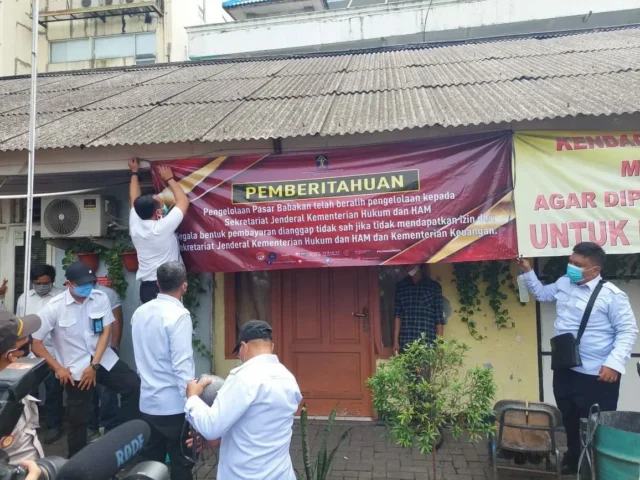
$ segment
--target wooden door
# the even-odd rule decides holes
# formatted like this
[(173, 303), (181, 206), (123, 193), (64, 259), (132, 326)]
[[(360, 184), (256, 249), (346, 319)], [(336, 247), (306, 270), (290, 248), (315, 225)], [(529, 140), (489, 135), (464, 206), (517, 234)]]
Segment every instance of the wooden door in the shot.
[(370, 314), (371, 269), (361, 268), (351, 268), (300, 269), (282, 272), (281, 306), (282, 310), (282, 348), (284, 363), (294, 374), (300, 387), (310, 415), (328, 415), (338, 402), (340, 416), (372, 417), (371, 395), (365, 384), (373, 369), (373, 349)]

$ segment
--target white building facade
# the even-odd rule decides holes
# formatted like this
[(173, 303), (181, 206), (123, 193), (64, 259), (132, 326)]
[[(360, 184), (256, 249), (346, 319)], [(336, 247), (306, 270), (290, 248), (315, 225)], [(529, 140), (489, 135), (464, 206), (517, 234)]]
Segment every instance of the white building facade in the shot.
[[(246, 9), (250, 6), (261, 9), (261, 17), (240, 20), (230, 24), (211, 24), (187, 28), (189, 39), (189, 57), (193, 60), (218, 58), (228, 56), (257, 56), (269, 54), (287, 54), (374, 48), (384, 46), (431, 42), (458, 41), (491, 37), (578, 30), (640, 23), (640, 5), (637, 0), (540, 0), (533, 2), (518, 0), (430, 0), (410, 1), (367, 0), (329, 1), (327, 10), (289, 15), (283, 9), (282, 2), (270, 1), (257, 3), (249, 0), (244, 3)], [(273, 15), (266, 15), (270, 8)]]

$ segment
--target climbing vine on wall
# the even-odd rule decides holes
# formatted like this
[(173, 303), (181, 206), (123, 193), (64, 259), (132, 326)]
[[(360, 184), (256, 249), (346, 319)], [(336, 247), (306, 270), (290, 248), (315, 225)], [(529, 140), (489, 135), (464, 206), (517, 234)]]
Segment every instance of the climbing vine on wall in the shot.
[(195, 331), (199, 324), (196, 314), (196, 310), (200, 304), (198, 300), (199, 295), (204, 292), (204, 290), (201, 285), (201, 281), (198, 274), (189, 274), (187, 291), (183, 298), (183, 304), (189, 311), (191, 315), (194, 334), (192, 342), (195, 351), (205, 358), (210, 359), (214, 356), (212, 353), (200, 339), (195, 336)]
[(481, 276), (481, 264), (474, 262), (454, 263), (454, 282), (457, 288), (459, 296), (459, 306), (458, 313), (462, 322), (466, 324), (471, 335), (476, 339), (480, 340), (485, 338), (477, 329), (476, 314), (480, 312), (480, 307), (481, 303), (480, 296), (480, 289), (478, 283)]
[(518, 298), (517, 286), (508, 261), (492, 261), (488, 262), (467, 262), (454, 264), (454, 282), (457, 288), (460, 306), (457, 312), (460, 316), (461, 321), (466, 324), (471, 335), (478, 340), (487, 338), (478, 331), (478, 319), (482, 303), (480, 281), (485, 285), (484, 293), (494, 317), (494, 322), (498, 329), (510, 328), (515, 325), (508, 309), (504, 308), (504, 302), (509, 299), (509, 294), (513, 294)]

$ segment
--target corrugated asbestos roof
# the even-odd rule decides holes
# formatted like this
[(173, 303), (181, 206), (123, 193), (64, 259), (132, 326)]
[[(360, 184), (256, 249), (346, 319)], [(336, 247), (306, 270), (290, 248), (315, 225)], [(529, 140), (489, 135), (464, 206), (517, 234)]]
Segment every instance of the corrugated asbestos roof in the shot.
[[(40, 149), (53, 148), (173, 143), (195, 141), (213, 142), (318, 135), (340, 135), (436, 126), (454, 127), (583, 115), (608, 115), (640, 112), (640, 27), (614, 30), (600, 30), (567, 35), (511, 39), (435, 46), (430, 45), (362, 52), (265, 59), (204, 62), (43, 75), (39, 80), (38, 101), (38, 145)], [(0, 151), (26, 150), (28, 142), (29, 78), (0, 78)]]

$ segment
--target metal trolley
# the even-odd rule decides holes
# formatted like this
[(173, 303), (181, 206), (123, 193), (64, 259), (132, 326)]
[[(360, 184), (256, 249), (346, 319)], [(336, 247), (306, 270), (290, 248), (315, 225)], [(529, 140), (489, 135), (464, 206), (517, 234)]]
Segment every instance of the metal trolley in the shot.
[[(562, 425), (561, 414), (557, 407), (548, 404), (513, 400), (504, 400), (497, 403), (494, 407), (494, 416), (496, 427), (496, 433), (490, 436), (488, 442), (490, 463), (494, 472), (494, 478), (498, 478), (499, 470), (505, 470), (553, 475), (560, 479), (561, 465), (557, 439), (557, 434)], [(545, 470), (536, 467), (545, 460)], [(498, 465), (498, 459), (506, 459), (510, 461)]]

